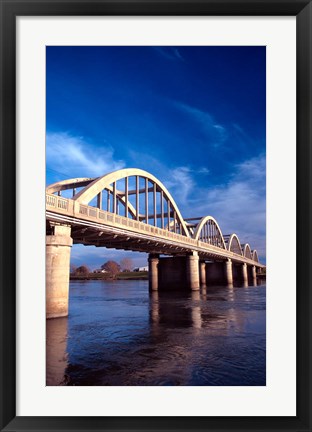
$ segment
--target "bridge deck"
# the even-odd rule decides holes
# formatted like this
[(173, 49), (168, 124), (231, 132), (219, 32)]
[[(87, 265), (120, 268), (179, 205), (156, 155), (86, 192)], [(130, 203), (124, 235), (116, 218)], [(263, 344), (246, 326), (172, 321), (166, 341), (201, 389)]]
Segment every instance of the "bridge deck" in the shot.
[(229, 258), (238, 263), (246, 263), (261, 268), (265, 266), (258, 262), (223, 248), (173, 232), (109, 212), (90, 206), (82, 204), (76, 201), (51, 194), (46, 194), (46, 216), (47, 220), (52, 222), (67, 223), (72, 226), (72, 236), (74, 243), (94, 246), (161, 254), (173, 255), (184, 254), (189, 252), (197, 251), (201, 259), (224, 259)]

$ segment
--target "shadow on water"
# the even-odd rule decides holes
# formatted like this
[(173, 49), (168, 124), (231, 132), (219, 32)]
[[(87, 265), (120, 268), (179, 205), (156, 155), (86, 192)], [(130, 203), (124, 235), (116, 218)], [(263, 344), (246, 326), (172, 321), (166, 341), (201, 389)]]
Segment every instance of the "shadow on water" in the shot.
[[(183, 293), (173, 292), (169, 293), (163, 292), (154, 292), (150, 293), (150, 315), (151, 329), (154, 330), (159, 326), (164, 326), (169, 329), (188, 328), (202, 328), (205, 319), (205, 325), (211, 320), (220, 320), (220, 315), (212, 310), (207, 311), (205, 303), (207, 300), (207, 291), (205, 290), (188, 293), (182, 292)], [(226, 301), (226, 299), (219, 295), (218, 301)], [(211, 299), (214, 298), (210, 295)]]
[(63, 385), (65, 384), (65, 371), (68, 363), (67, 358), (67, 346), (68, 324), (68, 318), (59, 318), (57, 319), (52, 319), (46, 320), (46, 385), (50, 386)]
[(68, 319), (47, 320), (47, 385), (186, 385), (190, 386), (251, 385), (265, 385), (265, 347), (265, 287), (210, 287), (199, 292), (153, 292), (149, 294), (146, 281), (122, 281), (113, 284), (108, 282), (91, 281), (86, 284), (72, 283), (70, 295), (70, 315)]

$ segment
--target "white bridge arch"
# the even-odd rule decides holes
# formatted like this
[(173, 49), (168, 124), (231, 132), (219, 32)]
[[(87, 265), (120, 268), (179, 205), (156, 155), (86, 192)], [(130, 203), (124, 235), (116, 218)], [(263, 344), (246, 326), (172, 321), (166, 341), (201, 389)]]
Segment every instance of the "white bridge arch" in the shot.
[(221, 248), (226, 249), (225, 242), (220, 228), (216, 220), (211, 216), (204, 216), (200, 221), (196, 227), (194, 233), (193, 238), (197, 240), (208, 243)]
[[(125, 208), (125, 217), (131, 216), (133, 219), (147, 222), (152, 221), (155, 227), (158, 220), (161, 228), (173, 229), (173, 231), (189, 237), (190, 235), (183, 218), (172, 196), (165, 186), (155, 177), (151, 174), (143, 170), (135, 168), (129, 168), (116, 171), (94, 179), (73, 179), (56, 183), (47, 188), (47, 193), (53, 193), (68, 189), (75, 189), (78, 187), (85, 186), (79, 192), (73, 194), (73, 200), (86, 205), (90, 203), (97, 196), (97, 206), (101, 209), (102, 195), (106, 192), (107, 204), (107, 209), (112, 211), (112, 213), (118, 213), (120, 204)], [(117, 181), (124, 180), (124, 189), (117, 188)], [(129, 189), (129, 182), (130, 178), (134, 179), (135, 184), (133, 189)], [(134, 202), (131, 202), (130, 197), (135, 196)]]

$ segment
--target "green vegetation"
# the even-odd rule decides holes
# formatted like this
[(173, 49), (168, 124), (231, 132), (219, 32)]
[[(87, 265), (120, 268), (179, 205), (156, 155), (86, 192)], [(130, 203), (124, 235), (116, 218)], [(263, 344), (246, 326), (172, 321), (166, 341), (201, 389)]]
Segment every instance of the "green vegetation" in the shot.
[(146, 272), (141, 271), (143, 272), (123, 272), (118, 274), (116, 278), (116, 279), (121, 280), (144, 280), (148, 279), (148, 272), (144, 271)]
[(115, 277), (108, 273), (98, 273), (78, 274), (71, 274), (70, 277), (71, 280), (147, 280), (148, 278), (148, 272), (121, 272), (117, 274), (116, 273)]

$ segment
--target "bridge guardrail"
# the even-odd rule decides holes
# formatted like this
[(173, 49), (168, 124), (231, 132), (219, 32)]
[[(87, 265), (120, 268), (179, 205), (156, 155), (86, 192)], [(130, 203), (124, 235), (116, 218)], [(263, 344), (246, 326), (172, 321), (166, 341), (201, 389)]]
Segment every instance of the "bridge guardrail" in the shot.
[(48, 207), (52, 207), (57, 208), (57, 209), (66, 213), (70, 212), (70, 211), (73, 207), (73, 201), (59, 196), (48, 194), (46, 194), (46, 206)]
[(149, 225), (145, 223), (127, 218), (123, 216), (114, 214), (98, 208), (81, 204), (72, 200), (54, 195), (46, 194), (46, 206), (54, 208), (63, 213), (73, 216), (78, 212), (79, 217), (86, 217), (96, 219), (100, 222), (105, 222), (116, 225), (121, 225), (125, 227), (133, 228), (142, 231), (173, 239), (196, 246), (198, 245), (198, 241), (188, 237), (157, 227)]

